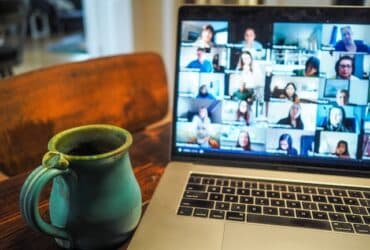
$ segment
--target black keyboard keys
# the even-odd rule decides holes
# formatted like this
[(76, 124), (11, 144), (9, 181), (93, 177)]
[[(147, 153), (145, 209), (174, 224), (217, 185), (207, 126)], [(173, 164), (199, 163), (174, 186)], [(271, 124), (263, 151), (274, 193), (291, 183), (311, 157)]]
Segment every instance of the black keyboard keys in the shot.
[(332, 224), (333, 230), (343, 232), (354, 232), (352, 225), (350, 223), (336, 222), (332, 222)]

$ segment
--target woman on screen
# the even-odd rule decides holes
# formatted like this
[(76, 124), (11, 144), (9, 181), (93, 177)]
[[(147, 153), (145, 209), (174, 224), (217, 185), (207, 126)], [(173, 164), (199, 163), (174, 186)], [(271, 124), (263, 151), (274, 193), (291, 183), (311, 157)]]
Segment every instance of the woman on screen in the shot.
[(239, 134), (238, 139), (236, 146), (236, 147), (241, 148), (246, 151), (250, 151), (251, 150), (251, 146), (250, 137), (248, 132), (244, 130), (241, 130)]
[(329, 111), (328, 116), (326, 119), (326, 124), (324, 124), (324, 130), (328, 131), (343, 132), (353, 132), (351, 128), (347, 127), (344, 122), (346, 120), (345, 111), (343, 107), (339, 106), (333, 106)]
[(334, 154), (335, 155), (340, 158), (350, 158), (350, 156), (348, 150), (348, 143), (346, 141), (342, 140), (341, 140), (339, 141), (338, 141)]
[(261, 71), (259, 67), (255, 67), (252, 54), (248, 51), (242, 51), (237, 64), (236, 70), (240, 71), (241, 76), (242, 80), (246, 83), (246, 87), (248, 88), (252, 88), (263, 87), (264, 85), (264, 79)]
[(304, 129), (304, 125), (301, 118), (301, 106), (297, 103), (295, 103), (290, 106), (288, 117), (281, 119), (278, 122), (278, 124), (283, 125), (289, 125), (291, 128), (296, 129)]
[(295, 103), (299, 102), (298, 95), (296, 93), (297, 89), (296, 85), (292, 82), (288, 82), (285, 87), (284, 89), (284, 93), (279, 97), (283, 98), (287, 98), (286, 99)]
[(203, 25), (201, 33), (197, 40), (195, 42), (193, 46), (202, 48), (206, 49), (206, 52), (210, 52), (210, 49), (213, 45), (214, 29), (212, 25), (209, 24), (204, 26)]
[(240, 101), (238, 106), (237, 113), (236, 121), (245, 123), (247, 125), (251, 124), (250, 123), (250, 115), (251, 109), (248, 104), (247, 101), (243, 100), (241, 101)]
[(294, 156), (298, 155), (298, 153), (296, 149), (292, 146), (293, 142), (292, 138), (290, 134), (282, 134), (279, 139), (279, 143), (278, 150), (285, 152), (287, 155)]

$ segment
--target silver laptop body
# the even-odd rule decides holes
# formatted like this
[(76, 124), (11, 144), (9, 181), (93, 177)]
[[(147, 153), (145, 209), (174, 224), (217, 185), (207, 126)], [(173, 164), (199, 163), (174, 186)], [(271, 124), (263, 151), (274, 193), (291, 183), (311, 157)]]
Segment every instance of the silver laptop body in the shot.
[(215, 249), (225, 250), (250, 249), (370, 249), (370, 116), (369, 112), (370, 34), (370, 7), (263, 7), (185, 6), (179, 9), (173, 124), (171, 143), (171, 160), (129, 245), (130, 250)]

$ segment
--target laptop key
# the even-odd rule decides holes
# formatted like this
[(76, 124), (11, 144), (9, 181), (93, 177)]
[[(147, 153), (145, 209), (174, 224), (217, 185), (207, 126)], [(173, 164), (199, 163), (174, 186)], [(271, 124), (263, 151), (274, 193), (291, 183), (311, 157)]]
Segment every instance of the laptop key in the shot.
[(227, 194), (235, 194), (235, 188), (227, 187), (223, 187), (222, 189), (222, 193)]
[(319, 203), (318, 206), (320, 211), (334, 211), (334, 209), (332, 205), (328, 204), (323, 204)]
[(258, 205), (269, 205), (269, 199), (265, 198), (255, 198), (255, 204)]
[(265, 197), (265, 191), (261, 190), (252, 190), (251, 195), (254, 196), (261, 197)]
[(238, 188), (237, 190), (237, 194), (240, 195), (242, 195), (246, 196), (250, 195), (250, 190), (248, 189), (242, 188)]
[(254, 197), (253, 199), (253, 197), (245, 196), (241, 196), (239, 201), (240, 203), (249, 204), (253, 204)]
[(198, 217), (208, 217), (209, 211), (208, 209), (196, 208), (194, 210), (193, 216)]
[(345, 216), (348, 222), (355, 223), (363, 223), (361, 218), (362, 217), (358, 215), (346, 214)]
[(210, 193), (209, 200), (220, 201), (224, 200), (223, 199), (223, 194), (214, 193)]
[(226, 218), (227, 220), (238, 221), (245, 221), (245, 214), (241, 212), (227, 212), (226, 214)]
[(185, 199), (186, 198), (197, 199), (202, 199), (204, 200), (208, 198), (208, 193), (204, 192), (199, 192), (190, 190), (186, 190), (184, 194)]
[(272, 198), (278, 198), (279, 200), (280, 196), (280, 193), (276, 191), (267, 191), (266, 194), (267, 197)]
[(343, 201), (341, 197), (329, 196), (328, 199), (329, 202), (335, 204), (343, 204)]
[(302, 205), (303, 209), (310, 210), (318, 210), (316, 203), (310, 202), (302, 202)]
[(220, 202), (216, 202), (215, 209), (222, 210), (229, 210), (230, 208), (230, 203)]
[(322, 188), (318, 188), (318, 193), (322, 195), (332, 195), (332, 191), (329, 189)]
[(327, 230), (331, 230), (330, 223), (326, 221), (324, 221), (305, 219), (288, 217), (274, 216), (266, 215), (252, 214), (248, 214), (247, 217), (247, 222), (260, 223), (273, 225), (290, 226), (309, 228)]
[(270, 207), (264, 206), (263, 208), (263, 212), (264, 214), (273, 215), (278, 215), (278, 208), (274, 207)]
[(232, 204), (231, 207), (231, 211), (241, 212), (245, 212), (246, 208), (246, 205), (240, 204)]
[(328, 220), (328, 216), (326, 212), (322, 212), (314, 211), (313, 210), (312, 215), (314, 219), (324, 220)]
[(364, 207), (350, 206), (351, 209), (353, 214), (367, 215), (367, 212), (365, 208)]
[(314, 202), (318, 202), (325, 203), (327, 202), (327, 200), (325, 196), (317, 195), (312, 195), (312, 199)]
[(282, 193), (282, 197), (283, 199), (296, 200), (296, 197), (294, 193)]
[(211, 210), (210, 212), (210, 216), (209, 216), (210, 218), (219, 219), (224, 219), (225, 217), (225, 211), (217, 210)]
[(349, 196), (355, 198), (363, 198), (362, 193), (359, 191), (348, 191)]
[(344, 203), (348, 205), (357, 205), (358, 207), (359, 203), (356, 198), (342, 198), (344, 199)]
[(333, 190), (334, 195), (336, 196), (347, 197), (348, 196), (345, 190)]
[(238, 196), (234, 195), (225, 195), (224, 201), (227, 202), (237, 202), (238, 200)]
[(285, 201), (280, 199), (271, 199), (271, 206), (284, 207), (285, 207)]
[(219, 186), (209, 186), (207, 191), (209, 192), (216, 193), (220, 193), (221, 189)]
[(365, 198), (370, 199), (370, 192), (363, 192), (363, 193), (365, 197)]
[(370, 207), (370, 200), (364, 199), (359, 199), (359, 202), (361, 206), (366, 207)]
[(363, 219), (365, 224), (370, 224), (370, 216), (362, 216)]
[(370, 227), (369, 225), (359, 224), (354, 224), (355, 231), (358, 233), (363, 234), (370, 234)]
[(202, 191), (206, 191), (206, 187), (205, 185), (195, 184), (187, 184), (186, 189), (187, 190)]
[(306, 194), (297, 194), (297, 199), (303, 201), (311, 201), (311, 196)]
[(303, 193), (310, 194), (317, 194), (317, 191), (315, 187), (303, 187)]
[(335, 206), (335, 210), (336, 212), (345, 213), (350, 213), (350, 210), (348, 206), (344, 205), (335, 205), (334, 208)]
[(262, 210), (261, 206), (248, 205), (247, 208), (247, 212), (250, 213), (256, 213), (260, 214), (262, 211)]
[(333, 230), (341, 232), (354, 232), (352, 225), (350, 223), (336, 222), (332, 222), (332, 224)]
[(289, 200), (285, 203), (287, 203), (287, 207), (290, 208), (301, 208), (301, 205), (299, 201), (295, 201)]
[(337, 213), (329, 213), (329, 217), (331, 221), (334, 221), (345, 222), (346, 220), (343, 214)]
[(193, 208), (189, 207), (182, 207), (180, 206), (177, 213), (178, 215), (191, 216), (193, 212)]
[(193, 199), (183, 198), (180, 205), (183, 206), (193, 207), (204, 208), (213, 208), (214, 204), (214, 201), (202, 200)]
[(281, 216), (285, 216), (294, 217), (294, 210), (292, 209), (283, 208), (279, 208), (279, 212)]
[(296, 210), (296, 216), (299, 218), (303, 218), (312, 219), (311, 212), (307, 210)]

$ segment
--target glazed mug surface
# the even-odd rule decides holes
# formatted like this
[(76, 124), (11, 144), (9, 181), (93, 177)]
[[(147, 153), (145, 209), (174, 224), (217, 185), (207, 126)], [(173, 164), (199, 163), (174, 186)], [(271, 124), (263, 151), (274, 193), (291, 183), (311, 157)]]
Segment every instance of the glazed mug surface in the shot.
[[(55, 135), (49, 142), (48, 147), (49, 151), (44, 155), (41, 166), (32, 171), (23, 185), (20, 195), (20, 211), (28, 225), (41, 232), (54, 237), (58, 245), (65, 248), (90, 249), (107, 249), (119, 246), (128, 238), (137, 225), (141, 215), (141, 192), (137, 181), (133, 173), (129, 157), (128, 150), (133, 141), (130, 132), (115, 126), (98, 124), (78, 127), (63, 131)], [(51, 179), (53, 183), (49, 203), (49, 208), (51, 224), (47, 223), (41, 218), (38, 208), (39, 197), (43, 188)]]

